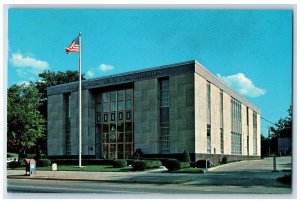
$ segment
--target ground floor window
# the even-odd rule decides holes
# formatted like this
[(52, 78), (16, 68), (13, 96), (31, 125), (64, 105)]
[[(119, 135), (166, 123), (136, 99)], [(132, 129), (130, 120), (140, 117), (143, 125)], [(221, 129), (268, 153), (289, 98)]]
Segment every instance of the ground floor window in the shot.
[(232, 138), (231, 142), (232, 154), (235, 155), (241, 155), (242, 153), (242, 144), (241, 137), (242, 137), (240, 133), (232, 132), (232, 134), (231, 138)]
[(207, 153), (210, 154), (211, 152), (211, 125), (207, 124)]

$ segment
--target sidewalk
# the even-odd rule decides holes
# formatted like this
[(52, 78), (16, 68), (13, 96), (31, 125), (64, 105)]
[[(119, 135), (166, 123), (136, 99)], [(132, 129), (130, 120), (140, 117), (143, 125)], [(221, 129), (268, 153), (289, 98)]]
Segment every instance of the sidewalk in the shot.
[(204, 174), (184, 174), (168, 173), (166, 174), (167, 170), (163, 167), (155, 170), (139, 172), (94, 172), (72, 171), (38, 171), (30, 176), (29, 175), (25, 175), (25, 171), (19, 170), (7, 170), (7, 179), (32, 179), (55, 180), (83, 181), (101, 181), (105, 182), (140, 183), (146, 183), (169, 184), (175, 184), (190, 181)]
[(94, 172), (72, 171), (37, 171), (37, 173), (27, 177), (24, 170), (7, 170), (7, 179), (32, 179), (55, 180), (90, 181), (116, 182), (125, 183), (141, 183), (164, 184), (174, 184), (191, 182), (196, 182), (199, 184), (216, 184), (216, 177), (220, 184), (227, 184), (227, 182), (237, 181), (241, 184), (245, 184), (247, 178), (251, 182), (255, 178), (262, 183), (267, 180), (274, 181), (279, 177), (284, 175), (284, 173), (279, 171), (286, 170), (291, 170), (291, 157), (281, 157), (277, 159), (277, 167), (278, 173), (272, 173), (273, 166), (272, 161), (272, 157), (259, 160), (237, 162), (219, 166), (218, 167), (210, 168), (208, 174), (190, 173), (168, 173), (166, 168), (162, 167), (159, 169), (140, 172)]

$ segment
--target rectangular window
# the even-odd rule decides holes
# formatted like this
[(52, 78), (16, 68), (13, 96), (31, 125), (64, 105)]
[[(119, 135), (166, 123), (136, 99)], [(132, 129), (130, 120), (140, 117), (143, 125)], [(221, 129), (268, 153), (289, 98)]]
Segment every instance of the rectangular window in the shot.
[(211, 124), (211, 96), (210, 83), (208, 82), (207, 81), (206, 88), (207, 104), (207, 124)]
[(96, 115), (96, 122), (99, 123), (101, 122), (101, 114), (100, 113)]
[(224, 91), (220, 90), (220, 127), (223, 128), (223, 92)]
[(70, 106), (71, 98), (71, 94), (66, 94), (64, 95), (65, 105), (65, 123), (66, 121), (65, 127), (66, 131), (65, 132), (66, 139), (65, 146), (66, 155), (71, 155), (71, 110)]
[(123, 120), (123, 112), (119, 112), (118, 115), (118, 120), (121, 121)]
[(207, 153), (209, 153), (210, 155), (211, 151), (211, 125), (207, 124)]
[(257, 154), (257, 113), (253, 111), (253, 155), (256, 156)]
[(104, 116), (104, 122), (108, 122), (108, 114), (104, 114), (103, 118)]
[(115, 113), (111, 113), (111, 121), (115, 121)]
[(220, 146), (221, 150), (220, 148), (221, 154), (224, 154), (224, 139), (223, 128), (220, 128)]
[(169, 132), (169, 79), (161, 79), (160, 82), (159, 86), (160, 88), (160, 153), (162, 154), (166, 154), (170, 153), (170, 145), (169, 141), (170, 137)]
[(233, 155), (241, 155), (242, 153), (242, 132), (241, 113), (241, 102), (232, 97), (231, 100), (231, 116), (232, 114), (231, 123), (232, 128), (231, 137), (231, 150)]
[(128, 111), (126, 113), (126, 120), (131, 120), (131, 113), (132, 112)]

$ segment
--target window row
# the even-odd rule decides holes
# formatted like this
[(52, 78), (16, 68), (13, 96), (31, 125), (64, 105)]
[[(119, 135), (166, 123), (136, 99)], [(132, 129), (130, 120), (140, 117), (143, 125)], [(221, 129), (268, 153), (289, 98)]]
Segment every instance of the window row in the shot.
[(108, 92), (101, 94), (97, 94), (96, 97), (96, 103), (103, 103), (107, 102), (120, 101), (128, 99), (133, 99), (133, 89), (125, 89), (127, 90), (123, 90)]
[(111, 102), (99, 103), (96, 104), (96, 112), (109, 112), (118, 111), (129, 110), (133, 109), (133, 100), (131, 99), (129, 99), (125, 101), (121, 101), (115, 102), (117, 101)]
[(131, 158), (133, 148), (132, 144), (102, 144), (102, 157), (105, 159), (126, 159)]
[(123, 120), (129, 121), (133, 119), (131, 111), (125, 111), (127, 112), (122, 112), (102, 113), (97, 113), (96, 116), (96, 123), (109, 122), (113, 122), (117, 121), (120, 122), (125, 121)]
[(105, 133), (101, 134), (102, 140), (103, 145), (105, 143), (115, 143), (132, 142), (133, 140), (133, 132), (127, 132), (125, 133)]
[(134, 131), (133, 127), (133, 123), (131, 122), (122, 122), (115, 124), (117, 123), (104, 124), (100, 125), (98, 123), (96, 126), (96, 133), (97, 135), (101, 133), (121, 132), (129, 132)]

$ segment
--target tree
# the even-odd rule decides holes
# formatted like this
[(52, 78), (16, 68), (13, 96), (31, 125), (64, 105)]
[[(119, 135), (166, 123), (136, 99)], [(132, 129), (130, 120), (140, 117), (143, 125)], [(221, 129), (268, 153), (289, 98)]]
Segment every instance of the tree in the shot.
[(24, 84), (20, 85), (15, 85), (11, 86), (8, 90), (7, 115), (7, 122), (8, 120), (7, 129), (7, 145), (8, 151), (13, 152), (24, 152), (35, 151), (40, 150), (41, 147), (37, 145), (38, 140), (45, 140), (46, 136), (44, 132), (45, 128), (45, 120), (38, 110), (39, 106), (41, 105), (40, 100), (41, 95), (33, 82), (28, 85)]
[(288, 110), (288, 116), (284, 118), (280, 118), (275, 124), (275, 126), (271, 126), (270, 129), (270, 136), (275, 137), (292, 137), (292, 106), (290, 106)]

